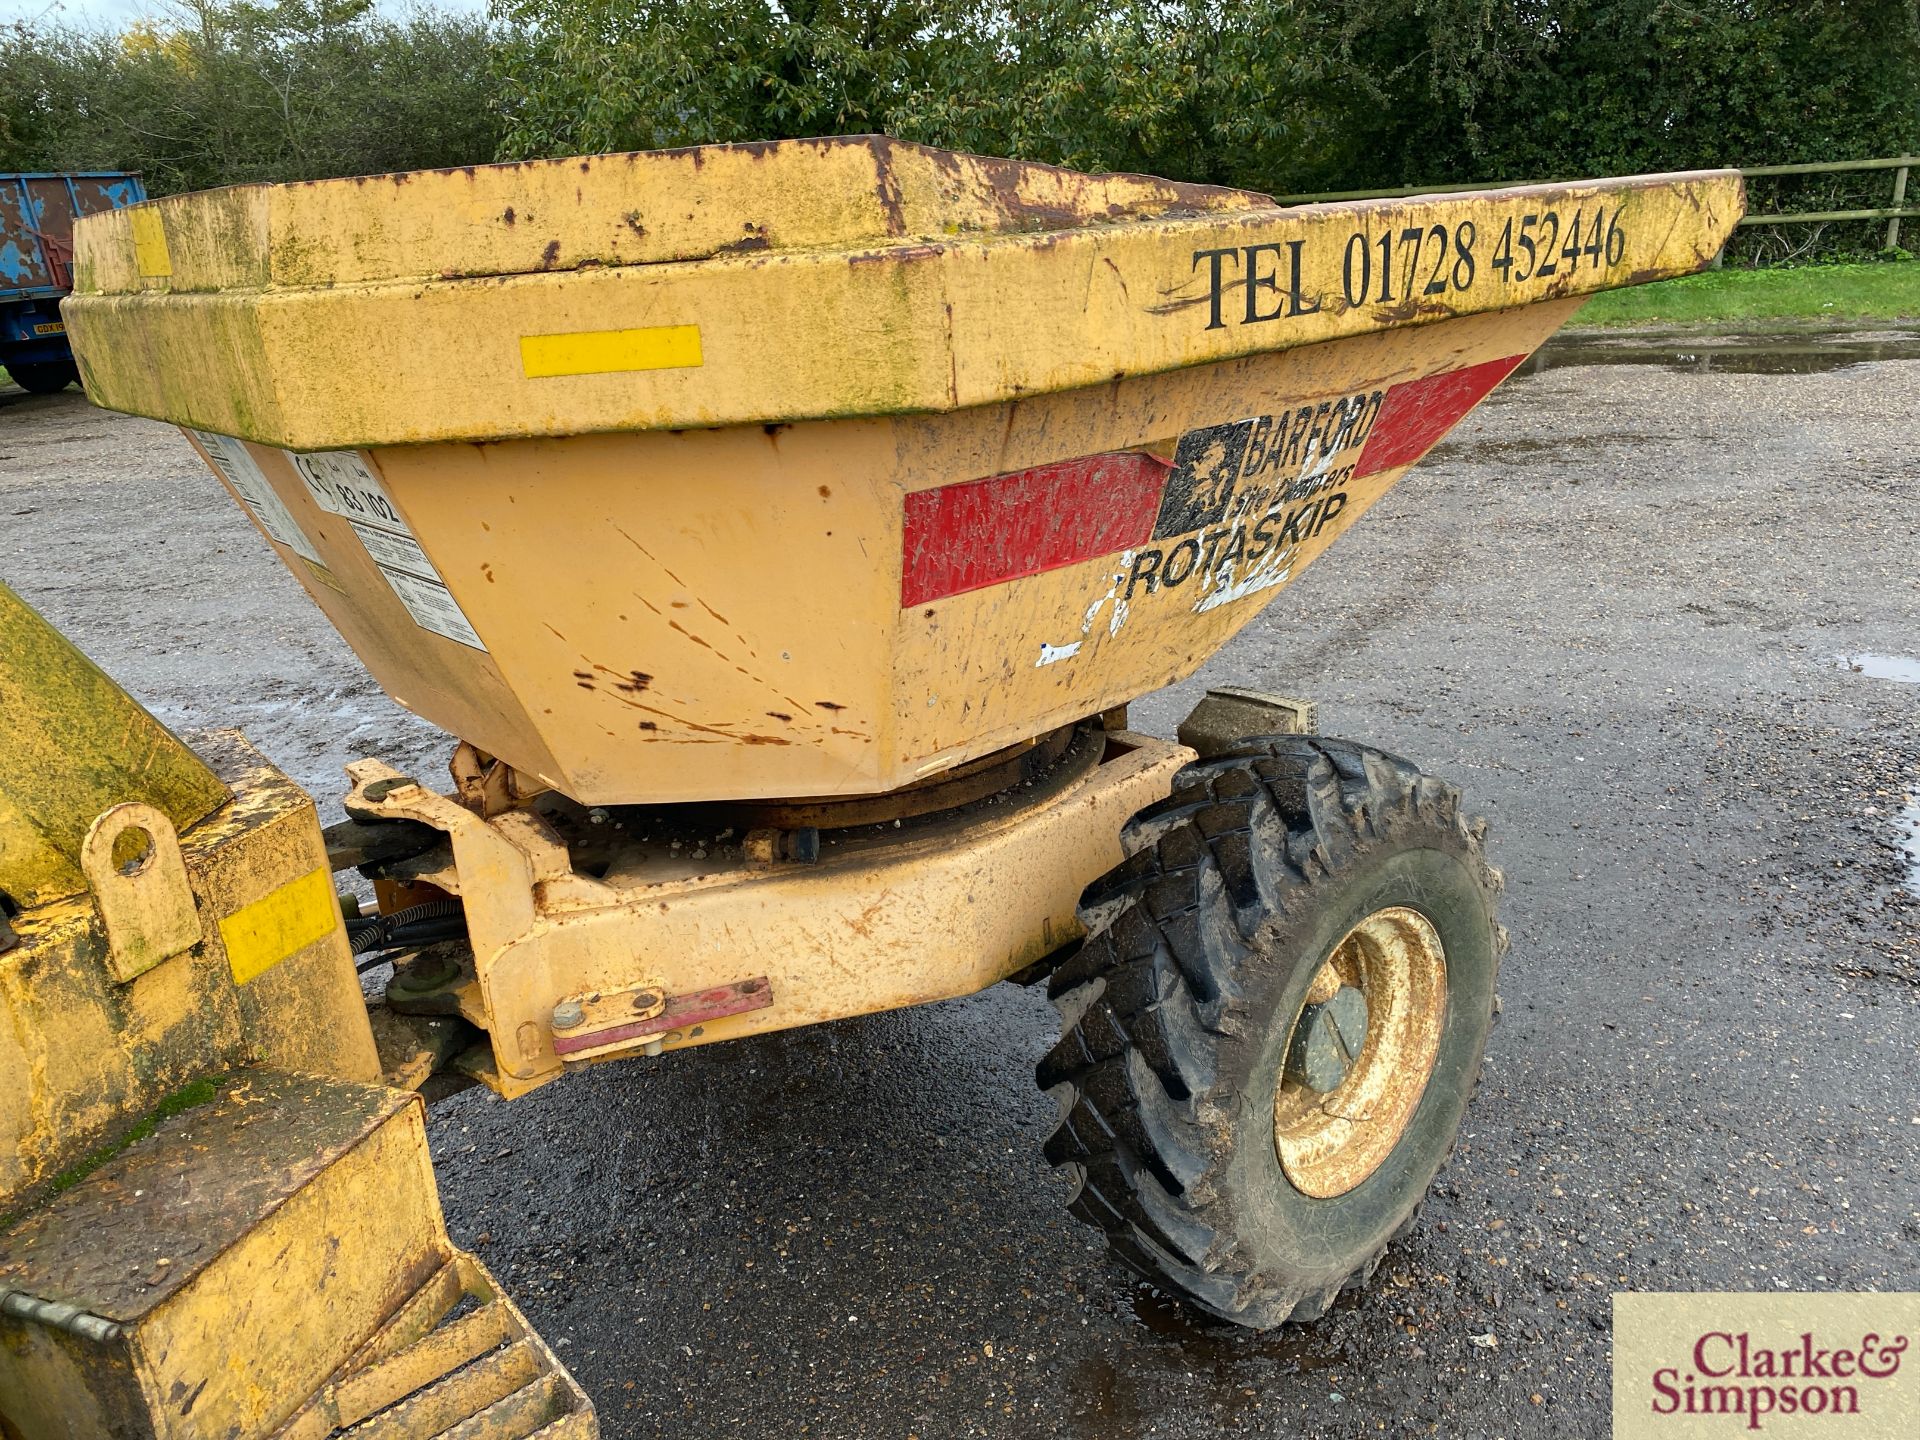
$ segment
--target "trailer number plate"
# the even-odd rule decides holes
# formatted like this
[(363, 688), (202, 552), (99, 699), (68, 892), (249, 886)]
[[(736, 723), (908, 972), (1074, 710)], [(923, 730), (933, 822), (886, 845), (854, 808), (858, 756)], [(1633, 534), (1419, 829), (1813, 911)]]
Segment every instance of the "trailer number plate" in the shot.
[(46, 336), (61, 335), (66, 333), (66, 328), (63, 323), (53, 322), (49, 323), (38, 323), (33, 326), (33, 333), (37, 336)]

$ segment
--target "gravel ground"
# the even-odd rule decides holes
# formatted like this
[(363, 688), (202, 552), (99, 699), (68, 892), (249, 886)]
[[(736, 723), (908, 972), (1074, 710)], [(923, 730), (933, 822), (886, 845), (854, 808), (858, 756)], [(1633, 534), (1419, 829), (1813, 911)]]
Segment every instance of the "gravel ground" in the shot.
[[(1380, 743), (1458, 781), (1492, 821), (1513, 944), (1485, 1080), (1458, 1149), (1413, 1235), (1390, 1252), (1371, 1290), (1314, 1326), (1261, 1336), (1202, 1326), (1110, 1265), (1037, 1153), (1052, 1111), (1030, 1082), (1054, 1024), (1041, 994), (1018, 990), (593, 1071), (507, 1106), (470, 1091), (437, 1106), (430, 1125), (451, 1228), (485, 1257), (598, 1400), (607, 1437), (750, 1433), (847, 1437), (1292, 1435), (1601, 1436), (1608, 1432), (1610, 1293), (1622, 1289), (1920, 1289), (1920, 735), (1919, 362), (1815, 347), (1787, 366), (1585, 363), (1517, 377), (1196, 679), (1136, 706), (1136, 722), (1166, 734), (1208, 680), (1317, 696), (1326, 731)], [(340, 764), (365, 752), (433, 771), (446, 741), (387, 701), (170, 429), (91, 410), (77, 392), (41, 400), (0, 389), (0, 574), (172, 725), (238, 725), (337, 814)]]

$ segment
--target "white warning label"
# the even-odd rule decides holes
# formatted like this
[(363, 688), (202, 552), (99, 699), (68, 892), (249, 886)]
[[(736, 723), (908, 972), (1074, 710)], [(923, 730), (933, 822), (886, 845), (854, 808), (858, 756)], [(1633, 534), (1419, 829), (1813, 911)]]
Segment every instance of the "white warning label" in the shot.
[(352, 527), (377, 565), (383, 569), (394, 569), (424, 577), (437, 573), (416, 541), (410, 536), (354, 521)]
[(380, 481), (354, 451), (286, 453), (320, 508), (353, 521), (360, 521), (384, 527), (410, 537), (410, 531)]
[(278, 496), (242, 442), (235, 438), (189, 428), (188, 433), (197, 441), (219, 472), (270, 538), (313, 564), (321, 564), (320, 556)]
[(486, 649), (446, 586), (437, 579), (428, 579), (382, 565), (381, 571), (416, 622), (423, 628), (476, 649)]
[(347, 520), (381, 573), (417, 625), (429, 631), (475, 649), (486, 649), (442, 578), (425, 553), (378, 478), (354, 451), (286, 453), (316, 502), (323, 509)]

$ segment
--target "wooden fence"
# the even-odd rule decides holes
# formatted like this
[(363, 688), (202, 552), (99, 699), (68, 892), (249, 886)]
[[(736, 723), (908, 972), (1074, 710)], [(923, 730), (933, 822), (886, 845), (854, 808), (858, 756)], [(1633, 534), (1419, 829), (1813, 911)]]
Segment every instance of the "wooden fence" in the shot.
[[(1898, 245), (1902, 219), (1920, 219), (1920, 208), (1905, 207), (1910, 170), (1920, 164), (1920, 157), (1909, 155), (1901, 157), (1821, 163), (1741, 168), (1742, 177), (1765, 177), (1884, 170), (1894, 171), (1890, 205), (1884, 208), (1756, 214), (1749, 214), (1740, 221), (1741, 226), (1886, 220), (1886, 246)], [(1287, 195), (1276, 197), (1283, 204), (1301, 204), (1375, 198), (1399, 198), (1427, 194), (1502, 189), (1529, 182), (1501, 181), (1413, 186), (1383, 189)]]

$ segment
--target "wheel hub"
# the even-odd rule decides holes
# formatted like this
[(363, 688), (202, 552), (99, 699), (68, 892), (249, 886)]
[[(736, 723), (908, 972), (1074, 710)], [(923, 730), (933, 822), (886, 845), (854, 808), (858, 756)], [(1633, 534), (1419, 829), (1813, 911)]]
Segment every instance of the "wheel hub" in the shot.
[(1384, 1163), (1407, 1129), (1436, 1063), (1446, 1008), (1446, 963), (1439, 936), (1426, 917), (1406, 907), (1388, 907), (1370, 914), (1342, 938), (1314, 978), (1293, 1026), (1275, 1106), (1275, 1145), (1283, 1171), (1297, 1190), (1316, 1198), (1332, 1198), (1358, 1187)]
[(1336, 1090), (1363, 1053), (1368, 1014), (1364, 994), (1354, 986), (1342, 985), (1324, 1002), (1307, 1002), (1295, 1027), (1286, 1069), (1287, 1080), (1322, 1095)]

